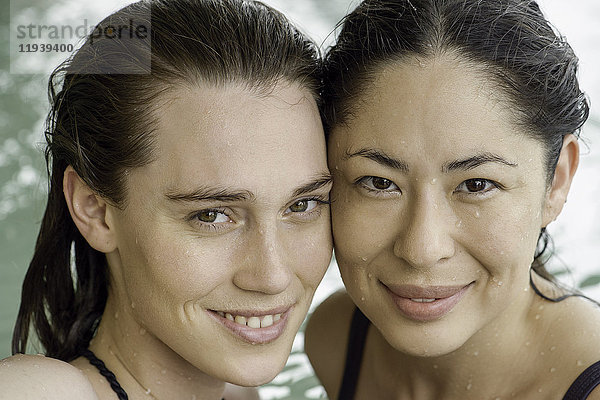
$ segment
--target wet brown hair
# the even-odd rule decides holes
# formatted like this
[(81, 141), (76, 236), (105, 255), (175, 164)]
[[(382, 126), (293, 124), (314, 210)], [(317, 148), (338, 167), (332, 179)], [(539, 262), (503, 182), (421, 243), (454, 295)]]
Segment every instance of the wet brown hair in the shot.
[[(580, 89), (577, 77), (578, 59), (564, 37), (560, 36), (546, 19), (535, 1), (529, 0), (365, 0), (338, 24), (339, 32), (336, 43), (327, 52), (324, 63), (325, 74), (323, 99), (325, 103), (324, 118), (327, 134), (335, 126), (347, 122), (355, 112), (359, 112), (359, 98), (368, 87), (381, 67), (392, 62), (401, 62), (411, 57), (435, 57), (443, 54), (454, 53), (468, 65), (484, 73), (502, 92), (517, 116), (516, 123), (522, 131), (541, 142), (546, 150), (545, 158), (547, 185), (551, 184), (565, 134), (578, 135), (589, 114), (589, 106), (585, 95)], [(556, 281), (544, 266), (552, 244), (544, 227), (540, 233), (533, 268), (538, 274), (550, 280)]]
[[(68, 210), (62, 188), (64, 171), (70, 164), (87, 185), (116, 207), (125, 207), (127, 198), (125, 179), (127, 170), (150, 163), (153, 159), (153, 141), (154, 111), (161, 97), (178, 85), (194, 85), (202, 82), (218, 86), (234, 82), (261, 94), (268, 94), (279, 81), (297, 84), (311, 93), (319, 105), (320, 74), (318, 50), (312, 41), (291, 25), (283, 15), (260, 2), (237, 0), (146, 0), (130, 5), (104, 19), (88, 37), (79, 51), (51, 74), (49, 85), (50, 110), (45, 134), (47, 142), (46, 157), (49, 179), (48, 200), (32, 259), (23, 284), (21, 303), (12, 340), (12, 354), (26, 352), (31, 327), (48, 355), (68, 362), (80, 355), (94, 335), (106, 303), (109, 281), (105, 255), (91, 248), (74, 225)], [(121, 40), (115, 36), (110, 26), (131, 26), (130, 21), (147, 28), (145, 40)], [(108, 29), (111, 35), (98, 35)]]

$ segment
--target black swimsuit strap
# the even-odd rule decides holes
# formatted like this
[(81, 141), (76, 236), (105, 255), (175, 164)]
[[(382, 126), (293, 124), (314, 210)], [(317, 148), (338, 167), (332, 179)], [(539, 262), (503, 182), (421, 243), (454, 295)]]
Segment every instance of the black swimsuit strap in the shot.
[(96, 367), (102, 376), (106, 378), (114, 392), (117, 394), (119, 400), (128, 400), (128, 395), (120, 385), (117, 380), (115, 375), (106, 366), (103, 361), (96, 357), (96, 356), (90, 349), (86, 349), (81, 355), (89, 360), (90, 364)]
[(339, 400), (350, 400), (354, 398), (362, 361), (366, 338), (370, 322), (357, 306), (353, 314), (347, 347), (345, 367), (342, 381), (338, 397)]
[(589, 395), (600, 383), (600, 361), (598, 361), (582, 372), (573, 383), (563, 398), (563, 400), (585, 400)]

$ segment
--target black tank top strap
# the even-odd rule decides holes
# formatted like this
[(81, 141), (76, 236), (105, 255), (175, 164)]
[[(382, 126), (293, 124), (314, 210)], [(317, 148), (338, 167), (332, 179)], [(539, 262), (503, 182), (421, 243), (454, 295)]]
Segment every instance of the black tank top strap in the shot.
[(117, 380), (113, 372), (109, 370), (106, 366), (103, 361), (96, 357), (96, 356), (91, 350), (87, 349), (80, 355), (89, 360), (90, 364), (96, 367), (102, 376), (106, 378), (114, 392), (117, 394), (119, 400), (128, 400), (128, 396)]
[(589, 395), (600, 383), (600, 360), (590, 366), (580, 374), (570, 387), (562, 400), (585, 400)]
[(370, 322), (366, 316), (356, 307), (353, 315), (349, 334), (344, 371), (341, 385), (338, 397), (338, 400), (350, 400), (354, 398), (355, 393), (360, 371), (366, 338)]

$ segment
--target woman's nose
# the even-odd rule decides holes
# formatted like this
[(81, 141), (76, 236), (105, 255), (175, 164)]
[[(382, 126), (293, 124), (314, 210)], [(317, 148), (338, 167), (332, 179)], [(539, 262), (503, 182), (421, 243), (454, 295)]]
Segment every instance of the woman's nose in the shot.
[(414, 268), (431, 268), (441, 261), (452, 257), (455, 252), (455, 244), (452, 234), (451, 224), (446, 205), (442, 205), (431, 197), (424, 197), (415, 200), (404, 215), (404, 221), (400, 222), (401, 228), (394, 245), (394, 254), (403, 259)]
[(290, 258), (288, 252), (280, 234), (277, 231), (276, 227), (259, 227), (252, 230), (250, 237), (245, 246), (246, 256), (241, 258), (241, 262), (234, 275), (233, 282), (236, 286), (244, 290), (259, 292), (267, 294), (277, 294), (283, 292), (291, 283), (293, 272), (289, 264)]

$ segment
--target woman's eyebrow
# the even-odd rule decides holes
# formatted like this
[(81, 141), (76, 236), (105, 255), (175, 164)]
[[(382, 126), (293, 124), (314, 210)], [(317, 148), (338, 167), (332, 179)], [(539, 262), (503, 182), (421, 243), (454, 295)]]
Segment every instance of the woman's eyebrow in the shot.
[(309, 193), (327, 186), (331, 186), (333, 182), (332, 175), (328, 173), (323, 172), (310, 181), (306, 183), (301, 185), (292, 192), (292, 197), (297, 197)]
[(445, 173), (458, 170), (462, 170), (464, 171), (472, 169), (486, 163), (498, 163), (506, 165), (512, 167), (517, 167), (519, 164), (513, 163), (498, 155), (488, 152), (484, 152), (467, 158), (456, 160), (446, 163), (442, 167), (442, 172), (446, 172)]
[(177, 202), (190, 202), (213, 201), (225, 202), (242, 201), (252, 201), (256, 196), (251, 192), (247, 190), (233, 190), (225, 188), (215, 187), (199, 187), (192, 191), (188, 192), (177, 192), (171, 191), (165, 194), (165, 195), (169, 200)]
[(347, 150), (344, 158), (347, 159), (354, 157), (363, 157), (369, 159), (378, 163), (384, 166), (399, 170), (404, 173), (409, 173), (409, 168), (407, 163), (403, 161), (390, 156), (381, 150), (377, 149), (368, 148), (364, 148), (350, 154)]
[[(255, 194), (247, 190), (239, 189), (239, 190), (220, 187), (200, 187), (188, 192), (177, 192), (173, 190), (166, 193), (165, 196), (168, 200), (176, 202), (192, 202), (213, 201), (224, 202), (247, 201), (252, 201), (256, 198)], [(332, 178), (330, 173), (322, 173), (313, 179), (293, 190), (292, 197), (297, 197), (312, 192), (321, 188), (332, 184)]]

